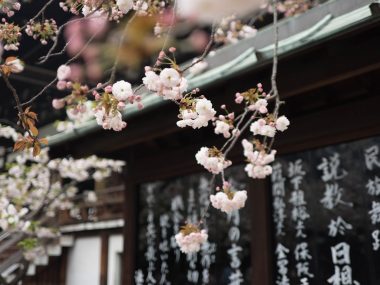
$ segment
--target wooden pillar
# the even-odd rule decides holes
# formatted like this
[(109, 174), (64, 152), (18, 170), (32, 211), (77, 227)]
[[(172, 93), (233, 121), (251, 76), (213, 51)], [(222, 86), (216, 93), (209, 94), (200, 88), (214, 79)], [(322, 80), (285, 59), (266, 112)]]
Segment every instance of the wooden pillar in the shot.
[(100, 273), (100, 285), (107, 285), (108, 273), (108, 261), (109, 235), (107, 232), (103, 232), (101, 235), (101, 246)]
[(251, 208), (251, 220), (252, 218), (251, 227), (251, 266), (252, 270), (251, 281), (251, 285), (272, 285), (273, 283), (272, 275), (273, 271), (272, 264), (272, 237), (271, 233), (272, 229), (271, 214), (271, 201), (269, 184), (267, 180), (255, 180), (250, 184), (249, 199), (249, 204)]
[(137, 219), (137, 188), (134, 181), (133, 168), (133, 156), (131, 155), (127, 161), (127, 164), (125, 174), (124, 207), (124, 227), (123, 231), (124, 241), (123, 260), (122, 277), (122, 285), (134, 285), (134, 277), (136, 254), (136, 248), (137, 244), (136, 240), (137, 232), (136, 234), (137, 225), (136, 227)]

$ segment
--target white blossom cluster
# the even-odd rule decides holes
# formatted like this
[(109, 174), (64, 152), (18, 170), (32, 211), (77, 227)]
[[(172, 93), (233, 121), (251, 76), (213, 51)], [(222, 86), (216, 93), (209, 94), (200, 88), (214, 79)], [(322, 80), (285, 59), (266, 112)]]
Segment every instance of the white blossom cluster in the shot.
[(280, 116), (276, 121), (277, 122), (268, 122), (268, 121), (264, 119), (260, 119), (252, 123), (250, 127), (251, 132), (255, 135), (260, 135), (270, 137), (274, 137), (276, 133), (277, 130), (282, 132), (286, 130), (288, 127), (290, 123), (288, 119), (284, 116)]
[[(112, 85), (105, 88), (105, 93), (101, 96), (96, 92), (94, 92), (95, 98), (99, 103), (94, 109), (94, 113), (97, 123), (103, 127), (103, 129), (109, 130), (120, 131), (126, 127), (127, 123), (123, 121), (122, 115), (121, 111), (125, 108), (127, 104), (132, 104), (137, 103), (139, 110), (143, 107), (140, 102), (142, 97), (134, 95), (132, 87), (130, 83), (123, 80), (120, 80)], [(110, 106), (108, 111), (105, 106)]]
[(264, 151), (255, 150), (254, 145), (250, 142), (248, 140), (244, 139), (242, 143), (244, 150), (244, 155), (249, 162), (246, 166), (245, 169), (249, 177), (262, 179), (271, 174), (272, 174), (272, 168), (269, 164), (273, 162), (275, 158), (276, 151), (272, 150), (269, 155)]
[(181, 120), (177, 121), (177, 126), (182, 128), (188, 126), (193, 127), (191, 128), (197, 129), (202, 127), (206, 127), (208, 125), (209, 121), (213, 120), (216, 113), (217, 112), (213, 109), (211, 101), (204, 98), (197, 98), (193, 100), (193, 104), (182, 109), (180, 109), (180, 116)]
[[(81, 159), (66, 158), (50, 159), (47, 148), (43, 148), (38, 156), (33, 156), (32, 150), (14, 153), (8, 156), (7, 162), (4, 171), (0, 172), (0, 228), (4, 231), (25, 233), (29, 237), (37, 238), (38, 246), (43, 244), (42, 240), (56, 238), (60, 232), (46, 224), (38, 222), (47, 217), (54, 217), (59, 210), (73, 210), (76, 206), (73, 199), (78, 193), (77, 183), (90, 179), (100, 180), (110, 176), (112, 172), (121, 172), (125, 162), (107, 159), (103, 159), (93, 156)], [(0, 137), (12, 140), (18, 135), (16, 131), (9, 127), (0, 127)], [(26, 255), (32, 258), (38, 250), (34, 250), (36, 246), (24, 248)]]
[(206, 147), (202, 147), (197, 153), (195, 156), (198, 164), (202, 165), (205, 168), (209, 171), (214, 174), (218, 174), (220, 173), (226, 168), (232, 164), (232, 162), (228, 160), (225, 160), (223, 154), (219, 152), (214, 148), (211, 149)]
[(125, 108), (127, 104), (132, 104), (136, 103), (139, 109), (143, 108), (141, 101), (141, 96), (135, 95), (130, 83), (123, 80), (118, 81), (111, 86), (105, 86), (103, 95), (93, 90), (93, 96), (95, 97), (95, 101), (84, 100), (83, 98), (89, 90), (87, 86), (82, 86), (78, 87), (69, 80), (71, 75), (71, 68), (66, 65), (61, 65), (57, 71), (57, 76), (58, 82), (56, 87), (60, 90), (71, 90), (71, 94), (62, 99), (54, 99), (52, 104), (55, 109), (61, 109), (67, 104), (67, 110), (68, 117), (72, 122), (59, 122), (56, 128), (60, 131), (70, 130), (95, 116), (97, 124), (108, 130), (120, 131), (126, 127), (127, 123), (123, 121), (122, 115), (121, 111)]
[(225, 137), (223, 138), (227, 138), (231, 137), (231, 130), (235, 129), (234, 128), (233, 123), (234, 117), (234, 113), (231, 113), (227, 115), (229, 116), (220, 115), (218, 116), (218, 120), (215, 121), (215, 128), (214, 130), (215, 134), (221, 134)]
[(15, 0), (4, 0), (0, 2), (0, 13), (5, 13), (8, 17), (12, 17), (16, 11), (20, 10), (21, 6), (20, 2)]
[(59, 3), (60, 7), (65, 11), (68, 11), (76, 15), (82, 14), (86, 17), (95, 16), (97, 17), (102, 16), (107, 16), (109, 20), (121, 21), (119, 20), (132, 9), (134, 8), (134, 0), (116, 0), (107, 1), (103, 2), (99, 0), (66, 0)]
[(210, 195), (210, 200), (213, 207), (222, 211), (228, 214), (235, 210), (237, 210), (244, 207), (247, 197), (247, 191), (243, 190), (242, 191), (230, 192), (218, 192), (214, 195)]
[(208, 233), (204, 230), (202, 230), (198, 232), (192, 232), (189, 234), (185, 234), (181, 232), (175, 235), (175, 239), (180, 248), (181, 252), (188, 254), (190, 253), (197, 252), (200, 250), (202, 244), (206, 242), (208, 238)]
[(143, 82), (147, 89), (154, 92), (159, 96), (166, 100), (179, 100), (183, 98), (183, 93), (187, 91), (188, 84), (187, 80), (176, 69), (172, 68), (165, 68), (157, 74), (149, 67), (145, 67), (145, 77), (143, 78)]
[(257, 35), (257, 30), (249, 25), (244, 24), (239, 20), (237, 20), (235, 16), (231, 16), (223, 19), (222, 20), (215, 34), (215, 40), (216, 42), (225, 44), (236, 43), (240, 40), (253, 37)]

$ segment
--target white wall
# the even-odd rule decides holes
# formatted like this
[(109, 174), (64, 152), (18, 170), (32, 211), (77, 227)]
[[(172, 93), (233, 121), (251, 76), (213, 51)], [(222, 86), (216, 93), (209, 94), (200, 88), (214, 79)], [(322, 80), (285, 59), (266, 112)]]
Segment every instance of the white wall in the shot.
[(100, 277), (100, 269), (101, 247), (101, 241), (100, 237), (82, 237), (80, 238), (76, 238), (74, 245), (70, 250), (68, 255), (67, 278), (67, 285), (99, 285)]
[(121, 260), (120, 255), (123, 251), (123, 236), (121, 235), (112, 235), (109, 237), (108, 260), (108, 277), (107, 284), (110, 285), (121, 285)]

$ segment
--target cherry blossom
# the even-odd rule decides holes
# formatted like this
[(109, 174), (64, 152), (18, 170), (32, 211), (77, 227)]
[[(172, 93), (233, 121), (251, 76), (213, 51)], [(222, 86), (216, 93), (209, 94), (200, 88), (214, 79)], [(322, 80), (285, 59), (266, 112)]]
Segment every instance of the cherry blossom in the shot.
[(20, 10), (21, 6), (21, 5), (18, 1), (14, 0), (4, 0), (0, 2), (0, 12), (7, 14), (8, 17), (12, 17), (14, 15), (14, 11), (16, 11)]
[(188, 254), (191, 253), (198, 252), (200, 249), (202, 244), (206, 242), (208, 238), (208, 233), (204, 230), (199, 230), (199, 229), (196, 225), (188, 224), (187, 225), (183, 227), (179, 233), (175, 235), (175, 239), (180, 248), (181, 252)]
[(223, 186), (223, 192), (218, 192), (214, 195), (210, 195), (210, 200), (213, 207), (222, 211), (228, 214), (235, 210), (237, 210), (245, 206), (245, 204), (247, 197), (247, 191), (244, 190), (235, 192), (231, 191), (231, 186), (229, 183), (225, 182)]
[(223, 155), (218, 149), (214, 147), (212, 148), (202, 147), (197, 153), (195, 156), (198, 163), (205, 167), (207, 170), (214, 174), (218, 174), (220, 173), (226, 168), (231, 165), (232, 162), (225, 159)]
[(96, 111), (94, 112), (97, 123), (107, 130), (121, 131), (122, 129), (126, 127), (127, 123), (122, 120), (122, 115), (118, 110), (114, 110), (113, 112), (106, 113), (108, 112), (103, 108), (99, 108), (94, 110)]
[(159, 75), (158, 75), (148, 67), (146, 69), (145, 77), (143, 78), (143, 82), (147, 88), (151, 91), (156, 92), (157, 95), (162, 97), (167, 100), (178, 100), (182, 99), (182, 95), (187, 89), (188, 85), (187, 81), (176, 69), (172, 68), (165, 68), (161, 71)]
[(56, 38), (58, 31), (57, 25), (54, 19), (46, 19), (45, 21), (41, 22), (35, 22), (34, 20), (30, 20), (27, 25), (25, 31), (26, 34), (30, 36), (34, 39), (40, 39), (41, 44), (46, 45), (48, 40), (50, 39), (54, 41)]
[(116, 4), (121, 11), (125, 14), (130, 10), (133, 8), (133, 0), (117, 0), (116, 3)]
[(112, 85), (112, 93), (116, 98), (117, 100), (122, 101), (126, 101), (133, 96), (133, 91), (130, 83), (127, 82), (123, 80), (117, 82)]
[(242, 39), (244, 39), (256, 36), (257, 30), (251, 26), (243, 24), (240, 20), (236, 19), (236, 16), (228, 16), (230, 17), (223, 18), (218, 27), (215, 34), (215, 42), (225, 44), (235, 43)]
[(57, 77), (59, 81), (63, 81), (69, 79), (69, 78), (71, 74), (71, 68), (67, 65), (61, 65), (57, 70)]
[(272, 168), (269, 164), (273, 162), (275, 158), (276, 151), (272, 150), (268, 155), (264, 149), (260, 149), (261, 145), (257, 142), (255, 144), (259, 146), (256, 150), (254, 144), (252, 143), (243, 138), (242, 143), (244, 150), (244, 155), (249, 162), (246, 166), (245, 170), (250, 178), (257, 178), (261, 179), (264, 178), (272, 173)]
[(274, 125), (272, 124), (267, 124), (267, 121), (264, 119), (260, 119), (252, 123), (250, 128), (251, 132), (255, 135), (260, 135), (270, 137), (274, 137), (276, 132), (276, 129)]
[(177, 122), (177, 126), (182, 128), (188, 126), (193, 127), (191, 128), (197, 129), (202, 127), (206, 127), (210, 121), (215, 117), (216, 111), (213, 109), (211, 101), (210, 101), (205, 98), (198, 98), (194, 99), (190, 98), (183, 98), (180, 103), (180, 111), (179, 118), (182, 119)]
[(19, 42), (21, 35), (21, 29), (18, 25), (11, 23), (9, 23), (3, 18), (0, 24), (0, 31), (1, 31), (0, 35), (0, 39), (4, 44), (4, 50), (12, 50), (17, 51), (20, 44)]
[(277, 130), (281, 131), (282, 132), (288, 129), (289, 124), (290, 126), (290, 121), (285, 117), (287, 116), (282, 116), (280, 117), (276, 120), (276, 121), (275, 125)]

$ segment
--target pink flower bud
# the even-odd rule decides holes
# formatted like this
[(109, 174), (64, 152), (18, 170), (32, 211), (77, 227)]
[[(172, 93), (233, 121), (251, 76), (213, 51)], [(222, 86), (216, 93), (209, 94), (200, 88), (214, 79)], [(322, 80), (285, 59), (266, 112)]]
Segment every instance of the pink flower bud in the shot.
[(256, 106), (253, 104), (252, 104), (248, 106), (248, 108), (251, 112), (252, 111), (256, 110)]
[(17, 2), (13, 4), (13, 9), (18, 10), (20, 10), (21, 6), (21, 4)]
[(244, 97), (240, 95), (242, 94), (238, 93), (236, 95), (235, 102), (238, 104), (242, 103), (242, 102), (244, 99)]
[(64, 90), (66, 87), (67, 82), (62, 80), (58, 81), (56, 86), (58, 90)]
[(137, 103), (139, 104), (137, 106), (139, 110), (143, 109), (144, 107), (145, 106), (141, 103)]
[(222, 104), (224, 105), (221, 105), (221, 109), (226, 109), (226, 105)]
[(107, 86), (106, 86), (104, 90), (106, 91), (104, 92), (111, 93), (112, 93), (112, 87), (113, 86), (109, 85)]
[(117, 109), (119, 110), (123, 110), (125, 108), (126, 104), (125, 103), (120, 101), (117, 105)]
[(176, 48), (175, 47), (171, 47), (170, 46), (169, 51), (172, 53), (176, 52)]
[(160, 51), (158, 58), (161, 59), (163, 59), (166, 55), (164, 51)]
[(260, 83), (258, 83), (257, 86), (258, 88), (262, 88), (262, 84)]
[(132, 95), (131, 97), (130, 95), (128, 99), (129, 103), (133, 104), (135, 99), (135, 95)]
[(65, 101), (62, 99), (53, 99), (52, 104), (53, 108), (59, 110), (57, 109), (62, 109), (65, 105)]

